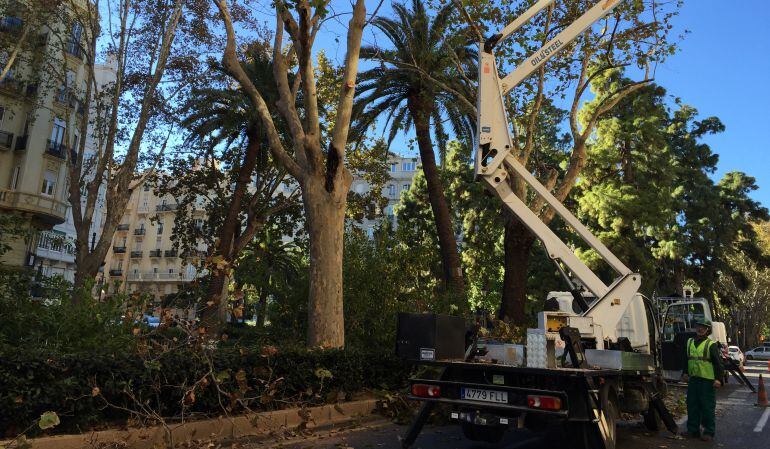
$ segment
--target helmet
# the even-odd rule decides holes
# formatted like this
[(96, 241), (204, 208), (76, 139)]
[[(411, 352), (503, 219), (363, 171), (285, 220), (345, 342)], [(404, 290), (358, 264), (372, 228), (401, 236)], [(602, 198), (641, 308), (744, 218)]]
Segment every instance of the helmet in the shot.
[(710, 328), (712, 327), (712, 322), (708, 319), (704, 318), (700, 318), (695, 321), (695, 324), (698, 325), (704, 326)]

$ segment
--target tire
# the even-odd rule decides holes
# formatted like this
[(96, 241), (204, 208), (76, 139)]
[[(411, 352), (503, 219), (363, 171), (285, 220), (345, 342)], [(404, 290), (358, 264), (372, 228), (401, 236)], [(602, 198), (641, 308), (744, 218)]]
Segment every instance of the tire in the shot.
[(502, 438), (505, 432), (506, 428), (502, 426), (485, 426), (464, 422), (461, 424), (462, 432), (466, 438), (473, 441), (479, 441), (491, 443), (498, 443)]

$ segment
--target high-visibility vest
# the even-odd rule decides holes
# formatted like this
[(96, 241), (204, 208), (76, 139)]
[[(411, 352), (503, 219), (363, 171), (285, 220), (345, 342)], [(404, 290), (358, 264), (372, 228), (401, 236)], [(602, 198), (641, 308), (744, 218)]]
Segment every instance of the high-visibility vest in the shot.
[(691, 337), (688, 341), (687, 349), (688, 359), (688, 371), (690, 376), (694, 377), (698, 377), (710, 380), (715, 380), (714, 368), (710, 358), (710, 347), (715, 343), (709, 338), (707, 338), (697, 346), (694, 339)]

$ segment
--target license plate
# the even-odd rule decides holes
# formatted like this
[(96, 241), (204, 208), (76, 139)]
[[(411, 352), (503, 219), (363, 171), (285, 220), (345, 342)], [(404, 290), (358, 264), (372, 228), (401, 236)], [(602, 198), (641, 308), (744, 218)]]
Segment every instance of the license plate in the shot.
[(462, 388), (461, 391), (462, 399), (485, 402), (502, 403), (508, 403), (508, 397), (507, 392), (472, 388)]

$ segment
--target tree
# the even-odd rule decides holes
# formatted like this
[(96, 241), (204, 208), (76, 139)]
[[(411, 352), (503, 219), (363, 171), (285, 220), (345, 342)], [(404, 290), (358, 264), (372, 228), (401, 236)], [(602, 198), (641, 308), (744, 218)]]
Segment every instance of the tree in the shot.
[[(342, 263), (345, 208), (348, 191), (352, 182), (352, 176), (345, 164), (345, 160), (361, 42), (366, 13), (364, 0), (356, 0), (348, 28), (347, 45), (341, 86), (338, 92), (333, 126), (329, 128), (328, 147), (324, 149), (315, 72), (313, 67), (312, 46), (328, 7), (328, 1), (312, 2), (305, 0), (291, 3), (280, 1), (276, 2), (276, 25), (272, 59), (273, 71), (279, 96), (276, 106), (289, 132), (290, 145), (283, 142), (261, 89), (250, 80), (239, 56), (233, 17), (226, 0), (212, 0), (218, 9), (226, 31), (226, 44), (222, 61), (228, 73), (248, 95), (251, 106), (259, 116), (266, 134), (272, 156), (298, 183), (301, 191), (310, 243), (310, 259), (308, 323), (308, 346), (341, 347), (345, 345), (342, 286)], [(297, 74), (292, 82), (289, 77), (289, 58), (295, 56), (297, 63)], [(284, 53), (284, 32), (289, 35), (291, 43), (288, 53)], [(302, 115), (295, 105), (301, 91)]]
[[(207, 243), (211, 251), (207, 264), (211, 277), (203, 307), (201, 324), (214, 334), (226, 321), (228, 304), (227, 297), (233, 263), (252, 240), (274, 216), (297, 206), (297, 190), (287, 186), (285, 171), (276, 168), (270, 157), (266, 134), (259, 117), (250, 106), (248, 96), (241, 90), (230, 87), (210, 88), (194, 89), (183, 109), (191, 111), (181, 122), (191, 133), (182, 146), (193, 145), (196, 150), (193, 157), (176, 161), (172, 174), (166, 177), (161, 193), (167, 193), (177, 198), (180, 205), (175, 222), (175, 238), (190, 250), (195, 250), (198, 240), (205, 235), (212, 236)], [(259, 86), (268, 104), (273, 104), (278, 96), (269, 59), (269, 51), (257, 44), (248, 47), (244, 68), (254, 86)], [(193, 221), (197, 205), (205, 207), (207, 222), (206, 230), (197, 229)], [(222, 67), (215, 65), (212, 72), (224, 75)], [(281, 187), (286, 187), (286, 192), (280, 191)]]
[(0, 25), (0, 63), (0, 83), (14, 79), (12, 72), (13, 66), (30, 66), (38, 55), (41, 45), (44, 41), (35, 33), (42, 27), (48, 25), (57, 26), (56, 22), (66, 15), (65, 3), (57, 0), (27, 0), (23, 2), (16, 0), (3, 0), (0, 4), (0, 9), (5, 17)]
[[(673, 169), (674, 159), (668, 140), (669, 111), (665, 104), (666, 91), (660, 86), (651, 84), (622, 99), (614, 109), (597, 122), (596, 137), (588, 146), (588, 158), (574, 195), (579, 217), (612, 252), (629, 267), (642, 275), (642, 289), (650, 293), (654, 290), (661, 272), (661, 261), (670, 257), (671, 230), (676, 226), (675, 196), (678, 180)], [(579, 250), (580, 255), (593, 270), (605, 274), (605, 279), (612, 279), (614, 275), (593, 250)], [(606, 78), (595, 81), (597, 89), (607, 88), (610, 80)], [(622, 72), (612, 73), (611, 78), (622, 77)]]
[[(641, 1), (620, 3), (611, 15), (602, 21), (602, 26), (589, 29), (563, 49), (516, 89), (506, 103), (512, 118), (513, 153), (521, 164), (532, 171), (560, 202), (565, 202), (580, 176), (587, 158), (587, 144), (599, 119), (612, 110), (626, 96), (650, 83), (654, 68), (677, 48), (669, 39), (669, 21), (676, 12), (679, 4), (653, 4), (649, 7)], [(498, 65), (504, 69), (520, 63), (524, 57), (537, 51), (560, 31), (594, 5), (594, 0), (555, 3), (522, 27), (512, 38), (495, 48)], [(498, 316), (521, 325), (525, 320), (526, 287), (531, 255), (535, 237), (517, 218), (510, 216), (505, 231), (505, 270), (503, 294)], [(537, 124), (551, 117), (544, 108), (558, 100), (570, 106), (562, 125), (570, 132), (571, 145), (561, 154), (566, 160), (561, 166), (540, 163), (545, 159), (537, 142), (542, 135)], [(488, 27), (498, 31), (531, 6), (531, 2), (514, 2), (502, 5), (484, 0), (465, 3), (465, 17), (477, 26), (478, 40), (484, 40), (479, 28)], [(639, 80), (631, 83), (612, 83), (609, 88), (597, 94), (590, 109), (580, 109), (596, 78), (609, 71), (627, 66), (635, 66), (641, 69)], [(528, 197), (524, 180), (512, 175), (510, 179), (512, 190), (548, 225), (554, 218), (555, 212), (545, 206), (544, 199)]]
[(430, 17), (422, 0), (413, 0), (411, 10), (401, 3), (392, 5), (398, 19), (378, 17), (371, 22), (386, 36), (393, 48), (365, 47), (361, 50), (362, 58), (380, 62), (380, 67), (373, 68), (361, 74), (360, 96), (356, 103), (356, 129), (360, 135), (379, 118), (386, 116), (385, 127), (390, 127), (388, 143), (392, 141), (399, 130), (407, 131), (414, 125), (424, 175), (427, 182), (429, 200), (439, 241), (445, 288), (462, 297), (465, 288), (451, 213), (440, 178), (431, 132), (436, 136), (439, 153), (444, 161), (447, 138), (444, 122), (448, 120), (455, 134), (469, 138), (472, 134), (470, 94), (471, 78), (475, 78), (475, 50), (468, 46), (468, 40), (463, 29), (453, 29), (449, 19), (456, 7), (450, 3), (439, 9), (434, 18)]
[[(127, 0), (105, 4), (98, 0), (83, 3), (70, 0), (69, 5), (72, 15), (69, 27), (80, 27), (82, 33), (72, 33), (71, 39), (59, 39), (57, 50), (61, 56), (59, 67), (52, 67), (52, 73), (58, 73), (60, 84), (74, 96), (83, 112), (75, 127), (68, 123), (67, 130), (75, 128), (81, 137), (73, 157), (68, 158), (70, 182), (68, 194), (77, 235), (75, 287), (79, 291), (86, 286), (86, 280), (95, 276), (108, 250), (136, 183), (136, 173), (143, 144), (163, 113), (167, 112), (169, 97), (174, 95), (174, 89), (160, 87), (167, 71), (177, 74), (185, 67), (179, 61), (190, 56), (190, 52), (180, 51), (175, 39), (181, 22), (184, 30), (189, 28), (183, 18), (184, 0), (138, 1)], [(87, 62), (84, 88), (72, 86), (67, 77), (66, 52), (79, 52)], [(103, 50), (108, 56), (107, 60), (114, 64), (116, 81), (100, 86), (94, 63)], [(98, 241), (93, 243), (90, 235), (96, 207), (103, 193), (104, 197), (104, 221)], [(86, 156), (86, 141), (96, 142), (97, 153)], [(164, 139), (154, 141), (163, 153), (169, 132)], [(109, 26), (101, 26), (100, 17), (106, 17)]]
[(291, 241), (285, 242), (281, 240), (281, 231), (276, 232), (276, 229), (264, 229), (258, 239), (252, 241), (242, 253), (239, 260), (235, 264), (234, 278), (239, 289), (251, 288), (256, 290), (258, 299), (256, 307), (257, 327), (264, 327), (268, 309), (268, 299), (278, 293), (287, 290), (291, 280), (297, 278), (302, 267), (302, 255), (297, 246)]

